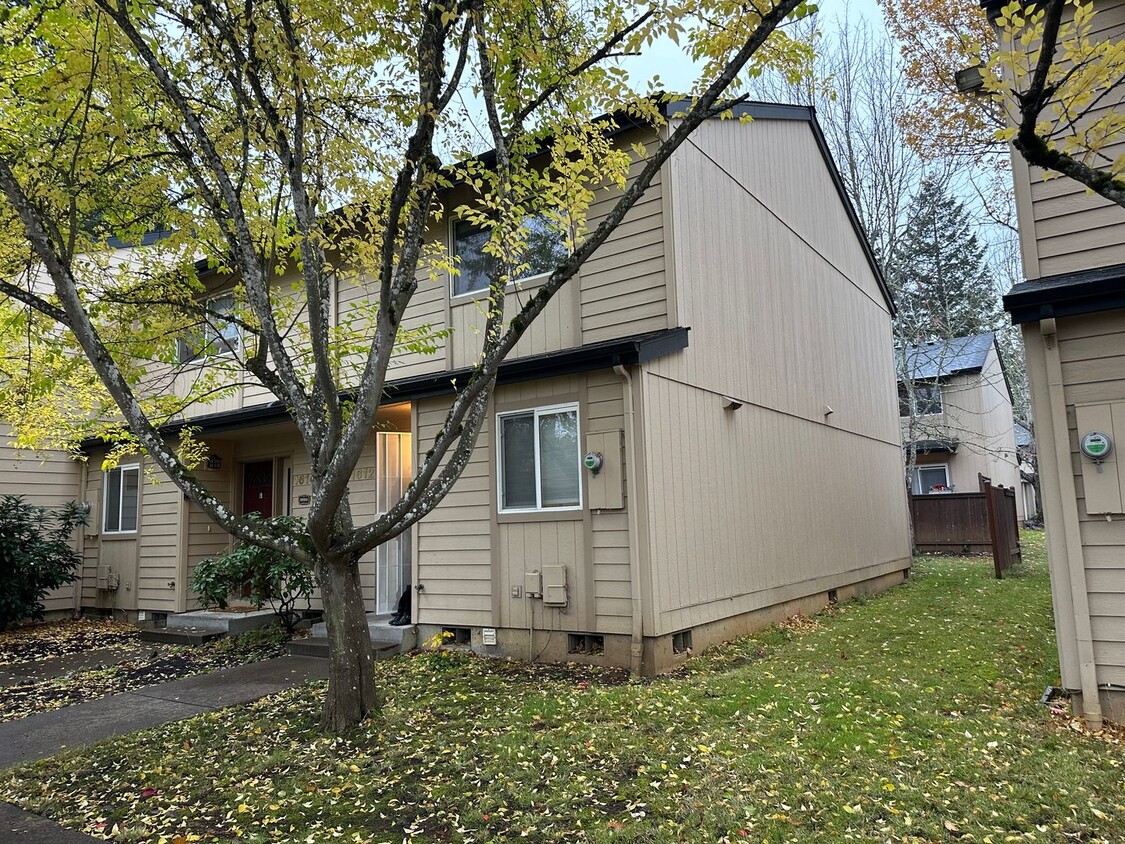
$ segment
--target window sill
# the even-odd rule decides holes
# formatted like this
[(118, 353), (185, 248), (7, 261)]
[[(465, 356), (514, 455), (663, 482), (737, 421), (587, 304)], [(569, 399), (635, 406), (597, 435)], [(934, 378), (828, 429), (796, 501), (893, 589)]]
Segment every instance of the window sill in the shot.
[[(506, 287), (506, 295), (518, 290), (522, 291), (540, 287), (546, 282), (551, 273), (542, 273), (537, 275), (527, 277), (508, 283)], [(452, 285), (450, 285), (450, 300), (452, 305), (464, 305), (488, 298), (489, 289), (485, 288), (455, 295), (452, 291)]]
[(585, 515), (585, 508), (510, 512), (496, 512), (496, 519), (498, 524), (511, 524), (541, 522), (582, 521)]

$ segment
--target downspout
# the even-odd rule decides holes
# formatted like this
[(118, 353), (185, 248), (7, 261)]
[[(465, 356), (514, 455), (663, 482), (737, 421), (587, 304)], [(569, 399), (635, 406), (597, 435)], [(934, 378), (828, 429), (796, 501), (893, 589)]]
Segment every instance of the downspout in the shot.
[(633, 383), (629, 371), (622, 365), (618, 364), (613, 367), (614, 371), (623, 381), (623, 393), (625, 428), (627, 511), (632, 618), (630, 670), (636, 677), (641, 674), (643, 663), (643, 608), (638, 548), (639, 532), (639, 489), (637, 479), (637, 468)]
[(1060, 356), (1054, 317), (1040, 320), (1040, 331), (1043, 338), (1048, 390), (1048, 404), (1062, 503), (1062, 523), (1074, 621), (1084, 719), (1091, 730), (1101, 729), (1103, 721), (1099, 694), (1082, 545), (1077, 510), (1077, 497), (1070, 455), (1070, 444)]

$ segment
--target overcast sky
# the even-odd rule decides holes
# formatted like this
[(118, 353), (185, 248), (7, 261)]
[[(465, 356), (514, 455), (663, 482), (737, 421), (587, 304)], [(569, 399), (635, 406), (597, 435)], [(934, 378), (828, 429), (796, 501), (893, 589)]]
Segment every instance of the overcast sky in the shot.
[[(648, 48), (643, 56), (626, 60), (632, 78), (646, 81), (658, 73), (664, 89), (670, 91), (684, 91), (695, 77), (691, 63), (681, 49), (669, 40), (663, 40)], [(876, 0), (819, 0), (821, 18), (826, 29), (832, 27), (835, 20), (847, 14), (852, 19), (863, 17), (874, 27), (882, 27), (882, 16)]]

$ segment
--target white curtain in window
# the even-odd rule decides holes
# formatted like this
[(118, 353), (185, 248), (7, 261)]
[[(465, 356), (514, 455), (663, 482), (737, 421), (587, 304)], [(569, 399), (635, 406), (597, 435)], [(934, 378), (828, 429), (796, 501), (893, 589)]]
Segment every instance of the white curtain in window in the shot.
[(123, 486), (121, 504), (121, 531), (133, 531), (137, 530), (139, 494), (139, 469), (122, 469), (121, 474)]
[(570, 507), (579, 505), (579, 466), (577, 424), (577, 415), (573, 410), (541, 414), (538, 419), (541, 468), (542, 507)]

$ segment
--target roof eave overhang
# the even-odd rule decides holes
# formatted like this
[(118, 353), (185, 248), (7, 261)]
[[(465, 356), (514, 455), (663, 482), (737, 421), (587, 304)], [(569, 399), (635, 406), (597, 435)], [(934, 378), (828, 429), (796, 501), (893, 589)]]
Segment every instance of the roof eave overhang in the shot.
[(1032, 323), (1046, 319), (1078, 316), (1116, 309), (1125, 309), (1125, 263), (1085, 271), (1031, 280), (1015, 285), (1003, 299), (1004, 308), (1008, 311), (1014, 324)]
[[(497, 385), (516, 383), (611, 368), (618, 365), (637, 365), (687, 348), (689, 328), (677, 327), (543, 354), (506, 360), (499, 365)], [(289, 412), (279, 401), (266, 405), (200, 416), (163, 425), (159, 430), (165, 437), (174, 437), (188, 427), (202, 434), (213, 434), (290, 421)], [(394, 404), (454, 394), (467, 382), (472, 370), (467, 367), (389, 381), (384, 390), (384, 404)], [(105, 443), (99, 437), (83, 440), (81, 446), (84, 451)], [(350, 398), (352, 394), (346, 391), (341, 393), (342, 399)]]

